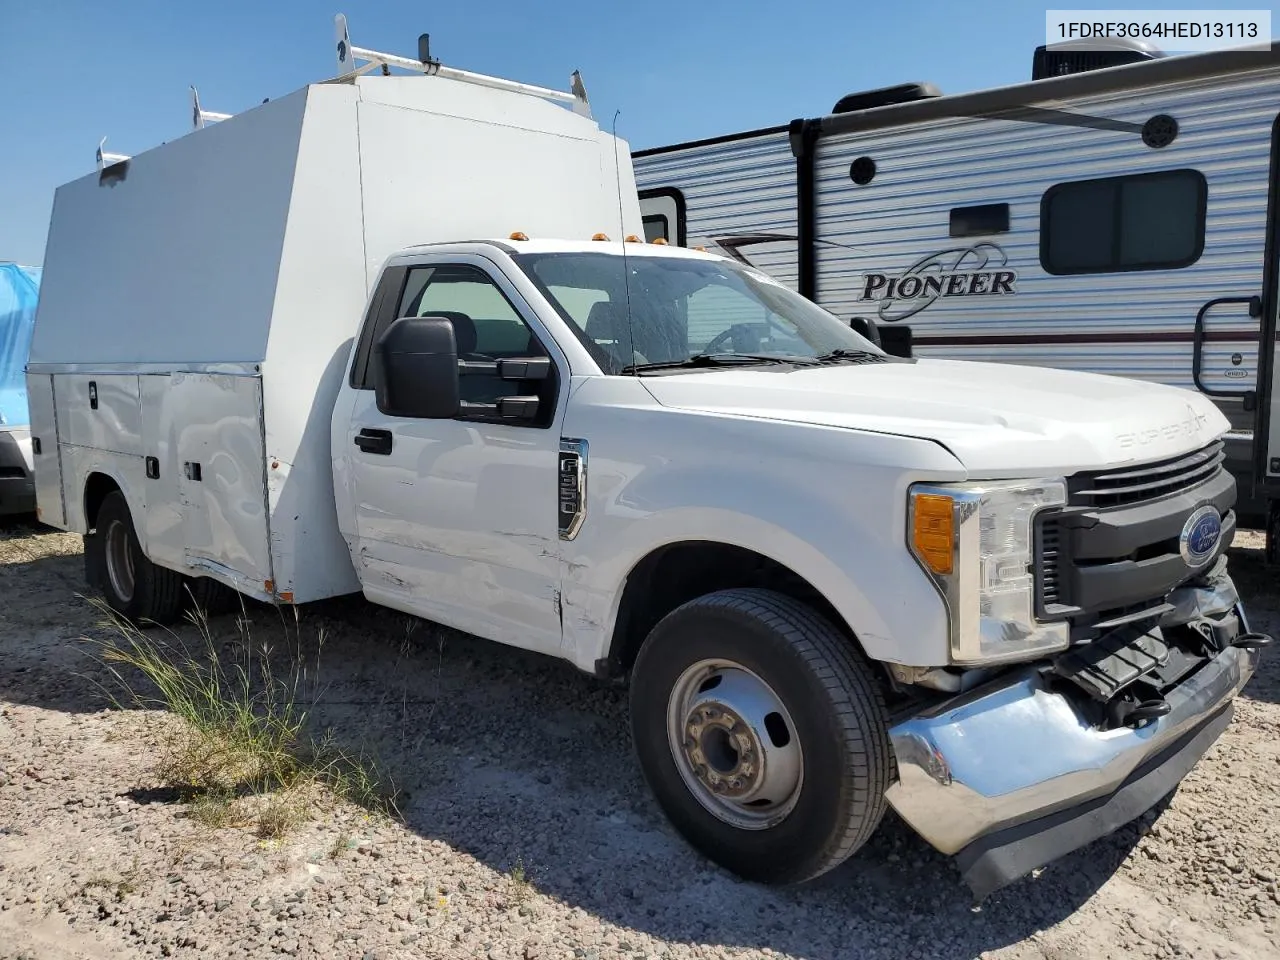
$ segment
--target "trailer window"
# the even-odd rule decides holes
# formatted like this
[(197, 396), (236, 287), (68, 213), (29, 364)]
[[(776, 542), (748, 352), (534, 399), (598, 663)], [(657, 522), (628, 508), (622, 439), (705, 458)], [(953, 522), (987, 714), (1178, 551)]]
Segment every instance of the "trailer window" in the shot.
[(1040, 258), (1046, 272), (1057, 275), (1185, 268), (1198, 260), (1204, 248), (1207, 184), (1200, 171), (1186, 169), (1058, 184), (1047, 190), (1042, 200)]
[(651, 242), (657, 239), (670, 240), (669, 224), (666, 215), (649, 215), (642, 218), (645, 238), (646, 242)]

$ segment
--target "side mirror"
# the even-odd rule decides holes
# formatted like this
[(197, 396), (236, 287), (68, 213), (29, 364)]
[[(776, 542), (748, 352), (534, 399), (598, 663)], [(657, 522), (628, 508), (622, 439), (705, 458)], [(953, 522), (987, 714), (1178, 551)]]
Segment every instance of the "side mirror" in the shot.
[(880, 345), (883, 350), (890, 355), (905, 358), (913, 358), (913, 335), (911, 326), (899, 324), (891, 324), (880, 329), (881, 338)]
[(453, 325), (448, 319), (425, 317), (406, 317), (393, 322), (375, 344), (373, 355), (373, 375), (377, 407), (384, 415), (423, 419), (449, 419), (457, 416), (461, 409), (457, 349)]
[(849, 322), (850, 327), (857, 333), (877, 346), (882, 346), (878, 326), (875, 322), (865, 317), (854, 317)]

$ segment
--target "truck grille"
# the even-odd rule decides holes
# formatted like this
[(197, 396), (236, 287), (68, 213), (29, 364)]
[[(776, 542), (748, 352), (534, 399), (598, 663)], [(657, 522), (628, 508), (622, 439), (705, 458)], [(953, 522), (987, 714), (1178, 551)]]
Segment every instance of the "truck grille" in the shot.
[(1228, 543), (1237, 523), (1231, 509), (1236, 497), (1235, 482), (1225, 468), (1223, 444), (1220, 440), (1195, 451), (1149, 463), (1094, 471), (1068, 478), (1068, 506), (1040, 513), (1035, 525), (1036, 586), (1037, 617), (1048, 620), (1065, 619), (1071, 623), (1073, 639), (1088, 639), (1100, 632), (1160, 615), (1167, 594), (1194, 572), (1179, 555), (1178, 538), (1188, 515), (1201, 503), (1212, 503), (1222, 515), (1224, 537)]
[(1039, 530), (1039, 585), (1041, 604), (1047, 606), (1059, 603), (1060, 592), (1061, 531), (1058, 523), (1052, 518), (1046, 518)]
[(1195, 452), (1152, 463), (1115, 470), (1082, 473), (1071, 479), (1069, 486), (1072, 505), (1094, 508), (1100, 508), (1131, 505), (1178, 493), (1211, 479), (1223, 469), (1224, 451), (1222, 441), (1217, 441)]

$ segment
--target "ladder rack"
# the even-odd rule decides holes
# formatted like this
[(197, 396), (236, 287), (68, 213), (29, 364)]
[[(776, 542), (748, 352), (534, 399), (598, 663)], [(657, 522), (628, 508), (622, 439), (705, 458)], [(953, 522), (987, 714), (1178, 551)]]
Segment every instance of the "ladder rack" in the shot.
[(190, 87), (193, 111), (192, 116), (194, 129), (203, 129), (209, 121), (220, 122), (231, 118), (232, 114), (220, 113), (203, 110), (195, 86)]
[[(481, 74), (446, 66), (431, 57), (429, 50), (429, 34), (419, 36), (419, 60), (351, 46), (346, 16), (338, 13), (335, 17), (336, 50), (339, 75), (330, 82), (345, 82), (378, 69), (388, 76), (392, 67), (410, 71), (430, 77), (439, 77), (561, 102), (571, 105), (574, 112), (589, 119), (592, 115), (584, 84), (577, 69), (570, 76), (570, 91), (562, 91)], [(197, 89), (191, 85), (192, 125), (195, 130), (230, 119), (233, 115), (202, 109)], [(98, 146), (96, 157), (98, 170), (132, 159), (127, 155), (104, 152), (105, 136)]]
[[(446, 66), (429, 56), (429, 35), (424, 34), (419, 37), (419, 60), (353, 46), (350, 42), (347, 20), (342, 13), (335, 16), (336, 53), (339, 71), (338, 80), (346, 80), (381, 68), (384, 75), (389, 75), (389, 68), (395, 67), (433, 77), (437, 76), (487, 87), (539, 97), (571, 104), (575, 113), (590, 118), (591, 114), (586, 91), (579, 72), (575, 70), (571, 76), (571, 90), (565, 91), (494, 77)], [(365, 61), (361, 66), (356, 66), (356, 61)]]

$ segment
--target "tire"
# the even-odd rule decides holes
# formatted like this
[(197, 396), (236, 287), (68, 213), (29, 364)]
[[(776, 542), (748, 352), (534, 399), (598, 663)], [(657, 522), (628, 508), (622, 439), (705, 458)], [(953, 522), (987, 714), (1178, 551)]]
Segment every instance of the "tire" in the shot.
[[(696, 848), (714, 862), (748, 880), (771, 884), (806, 882), (840, 864), (869, 839), (886, 811), (885, 793), (894, 775), (885, 704), (869, 664), (851, 642), (813, 609), (789, 597), (762, 589), (731, 589), (686, 602), (659, 622), (642, 646), (633, 669), (630, 698), (632, 736), (644, 776), (670, 822)], [(751, 765), (752, 753), (762, 753), (764, 763)], [(792, 785), (798, 746), (800, 775)]]
[(220, 582), (209, 577), (193, 577), (187, 578), (184, 591), (184, 606), (192, 610), (197, 610), (207, 617), (219, 616), (230, 612), (236, 608), (239, 596), (237, 592)]
[(156, 565), (147, 559), (139, 543), (126, 499), (120, 491), (113, 491), (104, 498), (95, 521), (94, 532), (85, 538), (86, 577), (92, 587), (101, 592), (111, 608), (134, 623), (148, 621), (160, 624), (172, 623), (181, 614), (183, 575)]

